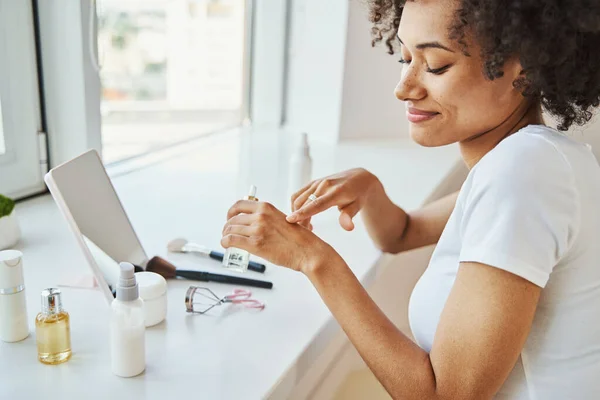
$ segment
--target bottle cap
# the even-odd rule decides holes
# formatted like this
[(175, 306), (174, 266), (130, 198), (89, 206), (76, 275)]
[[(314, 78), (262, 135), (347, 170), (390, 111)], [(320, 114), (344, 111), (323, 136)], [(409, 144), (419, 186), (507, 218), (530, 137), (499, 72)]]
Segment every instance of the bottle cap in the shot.
[(257, 187), (253, 185), (252, 184), (249, 191), (249, 195), (245, 197), (245, 200), (249, 200), (258, 201), (258, 198), (256, 198)]
[(63, 311), (62, 304), (61, 294), (61, 290), (57, 288), (49, 288), (41, 291), (41, 297), (42, 313), (47, 315), (52, 314), (57, 314)]
[(22, 264), (22, 259), (23, 255), (20, 251), (14, 250), (6, 250), (4, 251), (0, 251), (0, 295), (17, 293), (24, 290), (24, 282)]
[(131, 263), (125, 262), (120, 262), (120, 276), (117, 285), (116, 292), (116, 296), (117, 300), (124, 301), (133, 301), (139, 298), (139, 290), (134, 271), (134, 267)]
[(305, 132), (304, 131), (301, 135), (301, 143), (303, 147), (307, 148), (309, 147), (308, 138), (308, 134)]
[(299, 144), (300, 144), (298, 148), (301, 153), (306, 157), (310, 157), (310, 148), (308, 140), (308, 134), (304, 132), (304, 133), (301, 134), (301, 139)]

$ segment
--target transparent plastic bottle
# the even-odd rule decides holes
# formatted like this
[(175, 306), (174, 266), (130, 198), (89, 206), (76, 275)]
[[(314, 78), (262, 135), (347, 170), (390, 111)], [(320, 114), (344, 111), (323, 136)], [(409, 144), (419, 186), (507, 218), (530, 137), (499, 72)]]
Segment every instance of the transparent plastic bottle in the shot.
[(38, 358), (41, 363), (54, 365), (68, 361), (72, 356), (70, 333), (70, 316), (62, 307), (61, 290), (54, 288), (50, 288), (42, 291), (41, 295), (42, 303), (42, 310), (37, 316), (35, 320), (36, 330), (36, 338), (38, 353)]
[[(231, 248), (226, 249), (223, 260), (223, 267), (233, 271), (239, 272), (243, 272), (247, 271), (249, 262), (250, 255), (247, 251), (233, 247), (229, 247)], [(244, 198), (246, 200), (259, 201), (256, 197), (256, 193), (257, 189), (253, 184), (250, 188), (249, 195)]]

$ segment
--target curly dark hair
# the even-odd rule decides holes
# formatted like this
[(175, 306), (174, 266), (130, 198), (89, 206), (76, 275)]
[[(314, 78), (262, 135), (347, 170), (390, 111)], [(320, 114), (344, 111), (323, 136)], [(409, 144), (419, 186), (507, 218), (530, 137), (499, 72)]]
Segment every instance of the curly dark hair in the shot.
[[(525, 77), (515, 82), (515, 87), (522, 89), (524, 96), (537, 98), (545, 110), (558, 120), (558, 129), (567, 130), (572, 124), (583, 125), (592, 118), (592, 109), (600, 105), (600, 0), (460, 0), (460, 4), (455, 13), (455, 18), (449, 29), (449, 40), (456, 40), (465, 54), (469, 56), (465, 39), (467, 32), (471, 33), (480, 46), (483, 72), (489, 80), (503, 76), (502, 67), (509, 57), (518, 56), (525, 72)], [(389, 54), (393, 54), (398, 42), (396, 37), (405, 0), (369, 0), (370, 12), (369, 17), (372, 24), (372, 45), (382, 42), (387, 46)]]

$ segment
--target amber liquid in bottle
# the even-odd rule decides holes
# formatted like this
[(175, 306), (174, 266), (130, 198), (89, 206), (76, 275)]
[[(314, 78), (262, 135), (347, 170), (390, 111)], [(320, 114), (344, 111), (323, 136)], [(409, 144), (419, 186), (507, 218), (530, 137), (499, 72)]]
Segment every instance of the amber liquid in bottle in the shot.
[(71, 356), (70, 329), (70, 318), (67, 312), (63, 311), (57, 314), (44, 315), (43, 313), (38, 314), (36, 321), (36, 336), (38, 351), (38, 358), (42, 363), (49, 364), (59, 364), (68, 360)]
[(59, 364), (69, 360), (72, 353), (71, 349), (70, 330), (70, 318), (68, 313), (62, 309), (60, 298), (60, 291), (57, 289), (48, 289), (42, 292), (42, 311), (37, 316), (35, 321), (36, 329), (36, 337), (38, 352), (38, 360), (45, 364)]

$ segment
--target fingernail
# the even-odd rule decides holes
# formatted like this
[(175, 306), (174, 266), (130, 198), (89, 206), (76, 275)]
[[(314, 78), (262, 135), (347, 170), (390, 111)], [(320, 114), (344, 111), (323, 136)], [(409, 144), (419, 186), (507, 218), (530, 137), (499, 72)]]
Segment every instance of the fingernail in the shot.
[(291, 214), (286, 218), (288, 222), (293, 223), (297, 221), (297, 216), (298, 218), (297, 214)]

